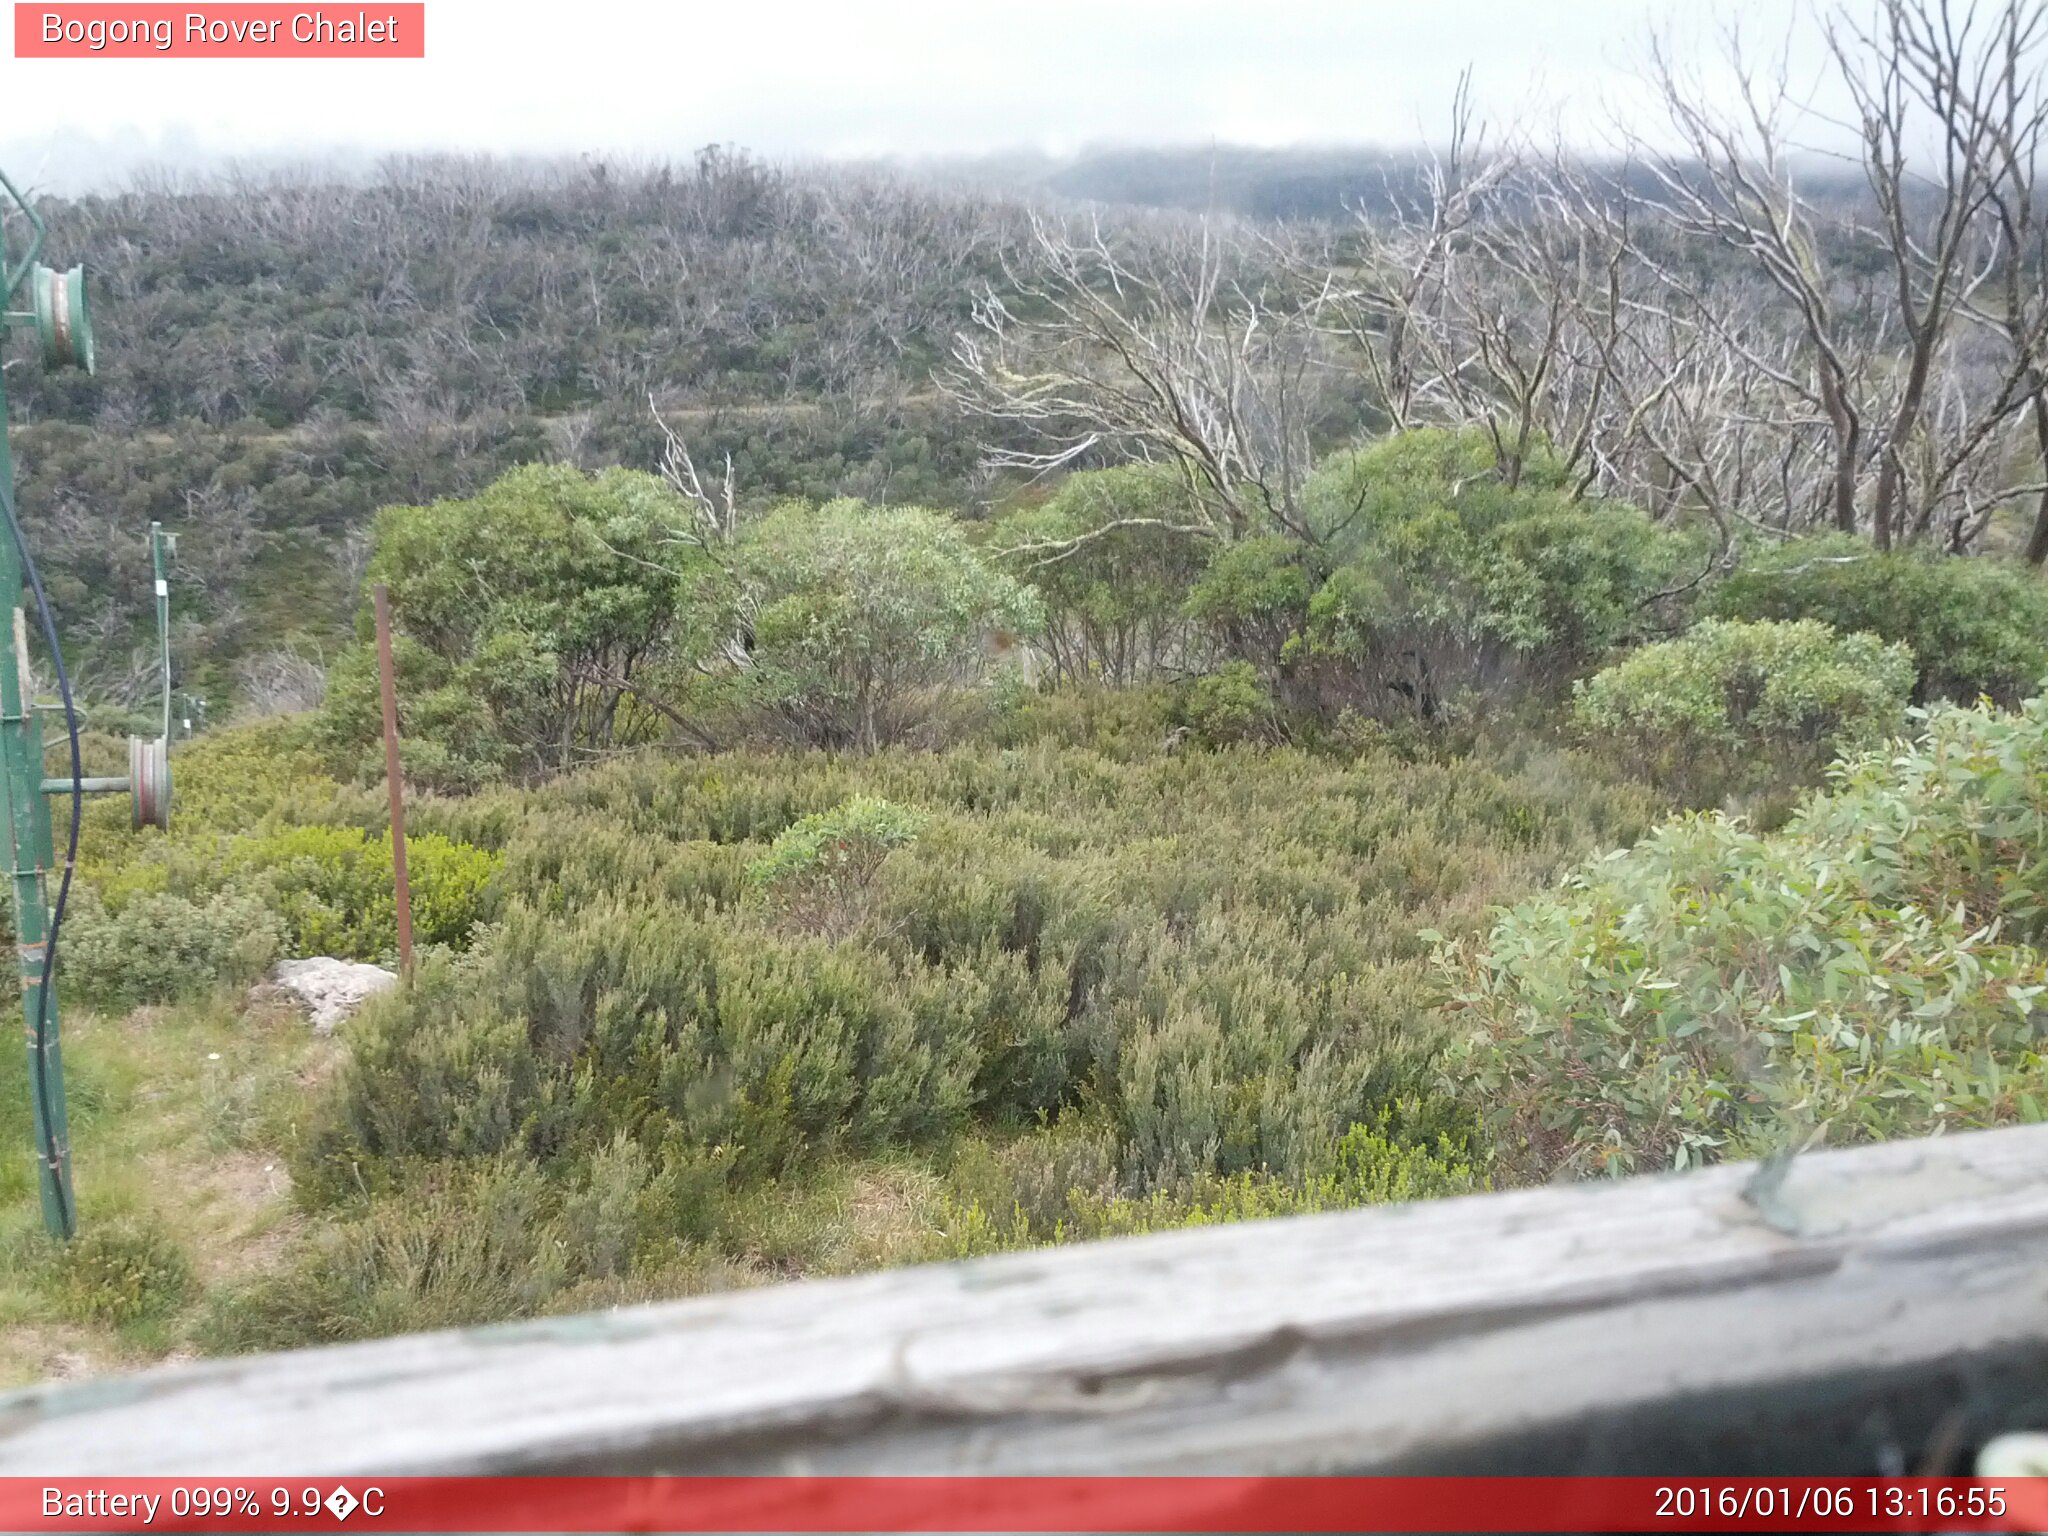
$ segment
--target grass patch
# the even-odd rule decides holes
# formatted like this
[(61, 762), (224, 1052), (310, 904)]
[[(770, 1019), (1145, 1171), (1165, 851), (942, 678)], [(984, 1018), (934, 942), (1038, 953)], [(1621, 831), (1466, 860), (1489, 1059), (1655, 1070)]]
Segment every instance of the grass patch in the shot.
[(65, 1052), (80, 1236), (67, 1246), (43, 1233), (34, 1175), (27, 1067), (20, 1051), (0, 1063), (0, 1343), (0, 1387), (137, 1365), (192, 1350), (192, 1331), (215, 1293), (273, 1265), (302, 1220), (293, 1210), (288, 1160), (313, 1087), (340, 1047), (314, 1037), (303, 1020), (276, 1011), (243, 1012), (230, 994), (116, 1017), (73, 1010), (65, 1019)]

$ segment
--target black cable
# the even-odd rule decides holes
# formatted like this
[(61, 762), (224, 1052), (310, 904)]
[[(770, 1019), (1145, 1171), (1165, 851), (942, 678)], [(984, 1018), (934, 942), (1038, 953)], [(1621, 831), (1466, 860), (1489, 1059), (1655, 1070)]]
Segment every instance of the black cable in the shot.
[[(77, 714), (51, 609), (19, 520), (10, 487), (0, 482), (0, 509), (4, 514), (38, 608), (42, 630), (52, 659), (67, 724), (71, 764), (71, 810), (68, 841), (60, 884), (44, 946), (37, 1015), (34, 1027), (34, 1087), (44, 1129), (44, 1153), (52, 1172), (51, 1184), (57, 1201), (61, 1228), (67, 1235), (74, 1228), (62, 1174), (62, 1152), (57, 1139), (47, 1081), (46, 1055), (53, 973), (59, 935), (75, 866), (82, 819), (82, 760)], [(25, 716), (34, 704), (25, 694), (21, 702)]]

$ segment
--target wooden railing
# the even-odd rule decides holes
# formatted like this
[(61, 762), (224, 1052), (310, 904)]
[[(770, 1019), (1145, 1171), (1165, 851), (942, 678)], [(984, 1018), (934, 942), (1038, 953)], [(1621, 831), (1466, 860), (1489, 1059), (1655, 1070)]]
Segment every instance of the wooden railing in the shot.
[(2048, 1425), (2048, 1126), (1812, 1154), (1781, 1170), (1741, 1166), (1599, 1186), (1562, 1187), (1183, 1232), (330, 1349), (172, 1367), (0, 1396), (0, 1474), (889, 1471), (1066, 1472), (1372, 1471), (1833, 1473), (1942, 1470), (1995, 1430)]

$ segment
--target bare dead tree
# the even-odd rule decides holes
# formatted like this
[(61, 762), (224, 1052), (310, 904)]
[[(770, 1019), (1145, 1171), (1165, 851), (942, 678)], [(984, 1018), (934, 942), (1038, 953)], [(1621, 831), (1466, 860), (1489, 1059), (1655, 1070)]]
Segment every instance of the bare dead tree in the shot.
[(289, 647), (266, 651), (239, 659), (233, 672), (244, 712), (259, 717), (307, 712), (319, 708), (326, 693), (326, 669), (319, 658)]
[[(2024, 317), (1999, 363), (1956, 373), (1958, 329), (1992, 317), (1985, 300), (2031, 264), (2013, 260), (2001, 205), (2032, 240), (2032, 161), (2017, 146), (2039, 143), (2041, 12), (2020, 0), (1983, 6), (1936, 0), (1878, 0), (1868, 21), (1841, 7), (1823, 21), (1830, 61), (1850, 98), (1870, 213), (1842, 201), (1825, 206), (1806, 192), (1799, 167), (1798, 102), (1783, 54), (1761, 61), (1734, 29), (1723, 35), (1723, 57), (1737, 89), (1727, 105), (1678, 63), (1662, 38), (1652, 42), (1650, 76), (1682, 148), (1643, 154), (1660, 187), (1656, 209), (1676, 235), (1713, 242), (1761, 273), (1777, 302), (1763, 315), (1729, 308), (1722, 292), (1666, 263), (1660, 301), (1711, 336), (1750, 385), (1769, 385), (1742, 426), (1776, 439), (1792, 523), (1803, 440), (1819, 433), (1825, 478), (1817, 496), (1826, 518), (1842, 531), (1867, 531), (1879, 548), (1942, 531), (1951, 542), (1983, 524), (1981, 457), (2004, 440), (2010, 420), (2035, 400)], [(1885, 284), (1859, 284), (1850, 264), (1868, 254), (1889, 273)], [(2008, 300), (2007, 319), (2026, 308)]]
[[(1882, 242), (1893, 271), (1899, 320), (1905, 339), (1905, 373), (1882, 444), (1872, 517), (1877, 543), (1886, 547), (1902, 523), (1908, 447), (1918, 435), (1935, 363), (1964, 313), (1996, 272), (2002, 250), (1990, 197), (2000, 170), (2000, 143), (2014, 126), (1997, 110), (2027, 70), (2042, 12), (2007, 0), (1981, 27), (1977, 7), (1928, 6), (1909, 0), (1883, 0), (1872, 26), (1838, 15), (1828, 28), (1830, 50), (1855, 102), (1862, 132), (1864, 167), (1875, 199)], [(1991, 432), (2013, 412), (2021, 370), (2017, 366), (1987, 400), (1980, 423), (1963, 426), (1963, 442)], [(1924, 113), (1934, 129), (1932, 147), (1913, 144), (1917, 115)], [(1930, 523), (1936, 501), (1923, 494), (1917, 530)]]
[(706, 550), (729, 546), (736, 534), (739, 517), (737, 506), (734, 468), (730, 454), (725, 456), (722, 476), (715, 491), (706, 488), (685, 440), (664, 419), (651, 394), (648, 405), (664, 442), (656, 471), (678, 493), (694, 515), (692, 523), (678, 533), (678, 538)]
[(2044, 15), (2037, 9), (2026, 15), (2008, 14), (1994, 39), (2002, 52), (1990, 89), (1972, 99), (1990, 120), (1983, 133), (1990, 143), (1987, 199), (1996, 230), (1998, 279), (1986, 302), (1970, 302), (1964, 309), (1970, 320), (1995, 332), (2009, 351), (2019, 401), (2033, 438), (2033, 481), (2002, 487), (2005, 499), (2035, 498), (2036, 508), (2025, 550), (2027, 561), (2038, 566), (2048, 559), (2048, 221), (2035, 194), (2044, 148), (2048, 148), (2048, 87), (2044, 87), (2041, 59)]
[(1658, 209), (1680, 235), (1717, 244), (1746, 257), (1776, 291), (1803, 346), (1796, 360), (1779, 359), (1763, 337), (1723, 321), (1714, 295), (1697, 280), (1673, 277), (1670, 286), (1676, 299), (1752, 369), (1775, 382), (1791, 400), (1822, 418), (1828, 436), (1825, 504), (1835, 527), (1854, 532), (1866, 424), (1853, 337), (1839, 314), (1811, 203), (1800, 194), (1786, 119), (1796, 109), (1784, 53), (1760, 65), (1737, 30), (1725, 36), (1725, 53), (1737, 90), (1734, 105), (1726, 108), (1674, 59), (1664, 39), (1652, 40), (1650, 74), (1682, 149), (1676, 152), (1645, 151), (1643, 157), (1662, 188)]
[[(1500, 207), (1471, 223), (1468, 252), (1451, 263), (1443, 307), (1452, 339), (1444, 351), (1463, 359), (1460, 378), (1446, 379), (1441, 388), (1455, 425), (1478, 426), (1490, 436), (1503, 479), (1518, 485), (1533, 452), (1542, 447), (1580, 492), (1624, 490), (1639, 427), (1632, 415), (1651, 406), (1682, 359), (1647, 346), (1654, 316), (1645, 310), (1634, 275), (1633, 224), (1637, 211), (1624, 166), (1617, 174), (1597, 174), (1556, 145), (1541, 157), (1527, 152), (1500, 182)], [(1658, 364), (1640, 378), (1626, 366), (1631, 357)]]
[[(722, 574), (735, 621), (731, 633), (724, 636), (713, 657), (702, 659), (700, 667), (723, 666), (743, 669), (751, 665), (753, 628), (759, 598), (741, 569), (734, 547), (741, 527), (734, 467), (730, 455), (725, 456), (722, 473), (714, 489), (706, 486), (685, 439), (669, 425), (650, 396), (649, 406), (664, 440), (657, 472), (677, 493), (692, 514), (689, 522), (671, 531), (672, 542), (710, 560)], [(646, 702), (679, 726), (694, 733), (698, 727), (650, 696)], [(636, 558), (613, 550), (623, 558)]]
[(1324, 272), (1317, 284), (1312, 313), (1321, 327), (1350, 341), (1362, 362), (1369, 393), (1398, 431), (1439, 418), (1446, 393), (1456, 398), (1464, 360), (1443, 319), (1454, 288), (1454, 266), (1489, 194), (1514, 171), (1516, 153), (1490, 145), (1487, 125), (1476, 117), (1469, 70), (1461, 74), (1454, 94), (1447, 144), (1425, 154), (1414, 191), (1388, 178), (1384, 188), (1386, 212), (1359, 213), (1348, 239), (1356, 244), (1356, 256)]
[(1315, 336), (1305, 311), (1249, 273), (1225, 231), (1206, 219), (1193, 231), (1168, 230), (1139, 249), (1112, 242), (1096, 221), (1079, 228), (1033, 217), (1029, 268), (1006, 257), (1004, 291), (987, 286), (976, 302), (972, 327), (954, 338), (951, 365), (938, 374), (939, 389), (968, 414), (991, 421), (1027, 446), (997, 440), (987, 455), (994, 466), (1038, 476), (1102, 456), (1170, 464), (1186, 486), (1192, 515), (1181, 531), (1200, 537), (1234, 539), (1269, 530), (1315, 539), (1298, 497), (1310, 465), (1309, 421), (1317, 385)]

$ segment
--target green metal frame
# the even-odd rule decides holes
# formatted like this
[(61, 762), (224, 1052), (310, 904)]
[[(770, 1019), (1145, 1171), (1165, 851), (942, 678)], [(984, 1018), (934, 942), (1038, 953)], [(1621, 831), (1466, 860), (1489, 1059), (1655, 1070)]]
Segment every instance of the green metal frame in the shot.
[[(40, 1199), (46, 1228), (55, 1236), (68, 1239), (76, 1229), (58, 1015), (55, 998), (42, 998), (42, 961), (50, 923), (47, 877), (55, 861), (48, 800), (43, 791), (43, 741), (29, 688), (22, 562), (11, 538), (0, 538), (0, 611), (11, 615), (11, 656), (0, 667), (0, 785), (4, 785), (6, 844), (14, 907), (17, 968), (23, 997)], [(0, 184), (28, 219), (33, 233), (26, 254), (6, 269), (4, 301), (10, 305), (44, 245), (43, 221), (3, 171)], [(6, 424), (4, 372), (0, 372), (0, 489), (13, 498), (14, 472)], [(4, 318), (10, 326), (33, 322), (33, 311), (25, 315), (9, 311)], [(37, 1018), (45, 1025), (38, 1041)]]
[[(49, 794), (133, 789), (130, 779), (46, 778), (44, 753), (29, 664), (22, 553), (11, 536), (0, 536), (0, 611), (11, 618), (11, 656), (0, 658), (0, 804), (4, 804), (5, 846), (14, 907), (16, 955), (29, 1057), (39, 1193), (46, 1227), (53, 1236), (67, 1240), (77, 1230), (57, 999), (44, 996), (44, 961), (53, 921), (50, 874), (57, 869)], [(46, 233), (44, 222), (15, 184), (0, 171), (0, 187), (25, 217), (32, 233), (19, 261), (6, 262), (4, 231), (0, 231), (0, 329), (27, 328), (40, 334), (46, 365), (72, 363), (92, 371), (92, 343), (82, 267), (60, 275), (38, 264)], [(165, 672), (163, 746), (169, 735), (168, 591), (164, 571), (165, 538), (159, 525), (151, 525), (159, 629)], [(0, 491), (13, 507), (14, 472), (6, 425), (5, 373), (0, 371)], [(27, 279), (32, 279), (31, 301), (24, 311), (12, 306)], [(167, 773), (158, 801), (168, 805)]]
[(4, 171), (0, 171), (0, 187), (4, 189), (31, 226), (32, 236), (27, 250), (18, 264), (6, 269), (4, 300), (10, 300), (40, 255), (45, 242), (46, 226), (31, 204), (6, 175)]

